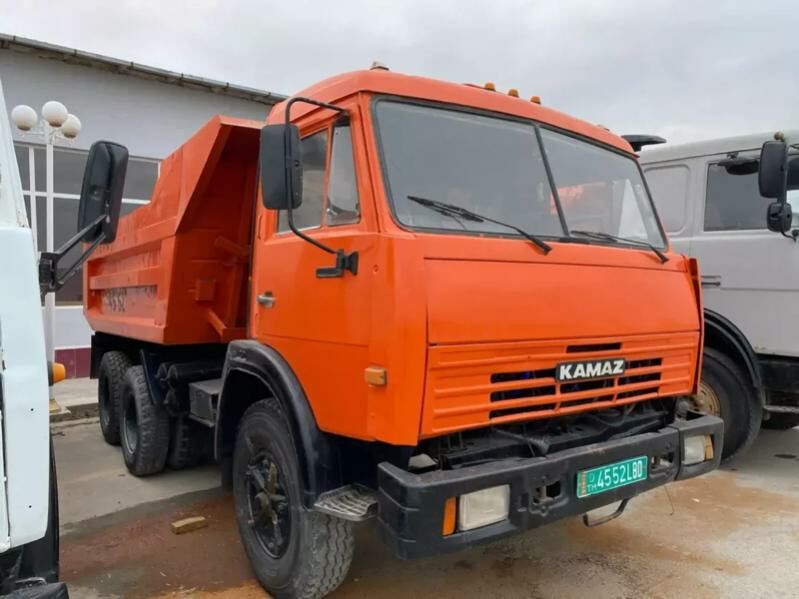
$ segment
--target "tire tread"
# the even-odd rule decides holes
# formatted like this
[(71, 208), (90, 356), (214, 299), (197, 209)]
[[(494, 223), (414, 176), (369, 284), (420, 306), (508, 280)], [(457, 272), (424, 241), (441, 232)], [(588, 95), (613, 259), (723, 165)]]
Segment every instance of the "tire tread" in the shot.
[[(299, 548), (299, 554), (307, 556), (301, 567), (288, 586), (280, 589), (268, 589), (264, 580), (260, 580), (270, 593), (278, 599), (320, 599), (331, 593), (345, 580), (351, 564), (354, 552), (354, 530), (350, 522), (299, 507), (310, 526), (310, 541), (309, 546)], [(289, 423), (279, 402), (273, 398), (266, 398), (253, 403), (245, 412), (239, 424), (239, 430), (255, 413), (266, 412), (279, 419), (283, 430), (290, 431)], [(257, 576), (259, 571), (257, 564), (253, 564)], [(294, 443), (289, 432), (289, 438), (293, 448)]]
[[(136, 476), (145, 476), (158, 473), (164, 469), (168, 455), (170, 434), (169, 419), (167, 414), (163, 408), (159, 408), (152, 403), (142, 366), (134, 366), (128, 369), (125, 379), (126, 391), (131, 393), (131, 398), (135, 403), (138, 416), (138, 441), (136, 450), (131, 456), (123, 442), (123, 455), (129, 471)], [(124, 426), (124, 411), (120, 415), (120, 426)]]
[(192, 421), (186, 416), (181, 415), (174, 418), (171, 422), (171, 432), (169, 444), (169, 454), (167, 460), (167, 465), (174, 470), (189, 468), (196, 466), (203, 462), (208, 452), (206, 443), (208, 435), (204, 435), (205, 431), (200, 429), (200, 425)]
[[(120, 417), (122, 405), (122, 397), (125, 375), (131, 364), (131, 359), (122, 351), (110, 351), (103, 354), (100, 363), (98, 381), (98, 410), (100, 414), (100, 425), (103, 436), (106, 442), (111, 445), (120, 445)], [(104, 376), (108, 378), (108, 387), (110, 394), (110, 412), (107, 426), (103, 425), (102, 411), (104, 411), (102, 401)]]
[(742, 441), (730, 449), (728, 453), (723, 456), (722, 461), (727, 462), (744, 453), (750, 448), (757, 436), (761, 427), (763, 411), (756, 391), (737, 365), (726, 355), (712, 348), (704, 348), (705, 363), (708, 357), (715, 362), (722, 368), (727, 371), (727, 375), (742, 389), (746, 390), (745, 395), (739, 399), (745, 402), (743, 406), (746, 410), (747, 422), (742, 433)]

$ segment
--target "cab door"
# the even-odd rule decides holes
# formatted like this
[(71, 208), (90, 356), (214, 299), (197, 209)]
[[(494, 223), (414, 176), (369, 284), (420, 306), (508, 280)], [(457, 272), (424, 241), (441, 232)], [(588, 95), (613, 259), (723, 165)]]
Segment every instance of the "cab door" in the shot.
[[(799, 245), (792, 240), (766, 229), (766, 206), (771, 200), (759, 196), (757, 174), (732, 174), (718, 162), (726, 156), (720, 155), (707, 158), (702, 170), (704, 198), (697, 221), (699, 225), (690, 245), (691, 254), (699, 260), (705, 306), (729, 319), (742, 330), (757, 353), (790, 356), (799, 356), (796, 342), (799, 317)], [(759, 152), (753, 151), (750, 156), (755, 159)], [(789, 196), (795, 206), (798, 198)]]
[(295, 224), (307, 235), (333, 249), (359, 253), (357, 275), (346, 271), (340, 277), (321, 277), (317, 269), (333, 267), (335, 258), (289, 231), (285, 212), (268, 211), (260, 204), (257, 209), (251, 292), (251, 336), (276, 349), (290, 365), (302, 385), (320, 427), (329, 432), (366, 438), (367, 386), (363, 383), (370, 333), (370, 266), (374, 261), (375, 217), (370, 205), (368, 175), (359, 120), (354, 108), (348, 123), (336, 123), (328, 116), (327, 120), (307, 118), (300, 124), (303, 171), (302, 205), (294, 211)]

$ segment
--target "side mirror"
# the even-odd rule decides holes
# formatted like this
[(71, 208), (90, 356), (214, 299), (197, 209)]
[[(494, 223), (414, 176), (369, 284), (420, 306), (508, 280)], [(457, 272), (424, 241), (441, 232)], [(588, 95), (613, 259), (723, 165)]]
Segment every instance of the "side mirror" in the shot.
[(729, 175), (751, 175), (757, 173), (759, 169), (759, 159), (752, 157), (742, 157), (737, 156), (733, 157), (729, 157), (723, 160), (719, 161), (718, 165), (724, 168)]
[(792, 223), (792, 208), (790, 204), (786, 202), (777, 201), (770, 204), (767, 209), (767, 225), (769, 230), (774, 232), (785, 233), (791, 229)]
[[(104, 235), (103, 243), (114, 241), (118, 222), (129, 155), (126, 147), (112, 142), (98, 141), (91, 145), (83, 178), (78, 213), (78, 231), (90, 227), (82, 237), (82, 241), (92, 243)], [(98, 224), (90, 226), (99, 220)]]
[[(764, 197), (776, 199), (784, 203), (787, 186), (787, 163), (788, 149), (786, 144), (781, 141), (766, 141), (761, 148), (758, 182), (760, 194)], [(769, 219), (771, 215), (771, 207), (769, 207)]]
[(278, 124), (264, 126), (261, 131), (259, 162), (262, 198), (265, 208), (275, 210), (294, 209), (298, 208), (302, 201), (302, 154), (298, 126), (291, 124)]
[[(116, 233), (129, 154), (127, 148), (119, 144), (99, 140), (91, 146), (88, 156), (83, 178), (78, 211), (78, 232), (55, 251), (39, 253), (39, 282), (41, 295), (59, 290), (70, 277), (74, 275), (99, 244), (113, 241)], [(71, 249), (78, 245), (82, 241), (91, 244), (82, 251), (81, 255), (65, 268), (59, 270), (60, 262)]]

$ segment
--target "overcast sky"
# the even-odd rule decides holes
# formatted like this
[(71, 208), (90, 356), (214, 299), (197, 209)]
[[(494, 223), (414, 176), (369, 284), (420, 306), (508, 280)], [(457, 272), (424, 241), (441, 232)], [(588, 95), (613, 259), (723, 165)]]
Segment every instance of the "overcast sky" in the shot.
[(499, 90), (517, 86), (523, 95), (540, 95), (545, 104), (608, 127), (618, 133), (653, 133), (678, 141), (799, 127), (799, 5), (796, 0), (748, 1), (562, 0), (538, 1), (506, 0), (338, 0), (325, 2), (250, 0), (112, 0), (0, 0), (0, 31), (186, 73), (289, 94), (326, 76), (369, 66), (374, 59), (386, 63), (392, 70), (462, 82), (496, 82)]

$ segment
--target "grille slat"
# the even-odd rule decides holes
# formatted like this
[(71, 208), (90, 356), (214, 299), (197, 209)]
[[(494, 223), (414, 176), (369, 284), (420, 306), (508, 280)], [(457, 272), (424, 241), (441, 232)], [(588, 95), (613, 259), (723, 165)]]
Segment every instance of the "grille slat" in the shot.
[[(495, 391), (490, 394), (491, 402), (504, 402), (508, 400), (530, 397), (550, 396), (552, 401), (551, 409), (557, 411), (564, 402), (574, 406), (578, 402), (582, 405), (598, 402), (612, 401), (618, 398), (623, 399), (658, 391), (661, 377), (662, 358), (648, 358), (628, 361), (625, 365), (625, 374), (621, 376), (591, 378), (577, 381), (560, 382), (553, 385), (507, 391)], [(492, 381), (504, 379), (518, 380), (527, 377), (534, 379), (537, 374), (554, 375), (554, 370), (540, 370), (511, 373), (498, 373), (491, 376)], [(607, 343), (566, 347), (568, 352), (574, 353), (583, 352), (588, 353), (610, 349), (621, 350), (622, 343)], [(504, 407), (490, 413), (507, 412)], [(527, 407), (538, 409), (541, 405), (537, 403)], [(525, 407), (521, 407), (511, 409), (521, 411)]]
[[(507, 356), (497, 356), (490, 358), (484, 358), (453, 360), (443, 360), (432, 365), (430, 369), (437, 370), (481, 366), (496, 366), (504, 364), (524, 363), (529, 360), (533, 359), (555, 363), (577, 359), (574, 355), (565, 351), (536, 354), (515, 353)], [(696, 351), (695, 343), (672, 344), (660, 344), (651, 346), (627, 348), (624, 352), (626, 357), (649, 354), (665, 355), (670, 354), (683, 355), (687, 352), (679, 350), (689, 350)], [(612, 357), (619, 354), (618, 350), (597, 352), (591, 356), (598, 359)]]
[[(472, 394), (477, 394), (516, 390), (539, 386), (547, 386), (556, 384), (554, 376), (554, 370), (551, 369), (547, 372), (553, 373), (548, 378), (522, 379), (504, 383), (493, 383), (436, 389), (436, 396), (444, 398)], [(636, 368), (633, 373), (629, 373), (632, 369), (628, 368), (626, 374), (646, 374), (684, 369), (691, 367), (690, 362), (678, 362), (680, 363), (668, 364), (658, 367), (654, 367)]]
[[(513, 399), (494, 402), (486, 404), (477, 404), (447, 408), (439, 408), (435, 409), (436, 416), (447, 416), (460, 415), (479, 412), (530, 406), (536, 406), (550, 403), (554, 404), (583, 399), (589, 399), (601, 395), (614, 395), (620, 392), (640, 391), (642, 394), (653, 387), (652, 382), (646, 381), (629, 385), (608, 387), (601, 389), (599, 393), (594, 389), (570, 393), (536, 397), (528, 400), (517, 400)], [(669, 385), (690, 382), (690, 377), (682, 376), (659, 380), (660, 385)]]
[[(645, 401), (656, 397), (689, 393), (694, 379), (699, 337), (697, 331), (656, 335), (640, 335), (621, 338), (587, 338), (560, 342), (549, 340), (522, 342), (503, 342), (467, 345), (430, 346), (422, 431), (425, 437), (489, 425), (534, 420)], [(557, 365), (563, 362), (582, 362), (622, 357), (626, 360), (625, 372), (619, 375), (560, 382), (555, 379)]]

